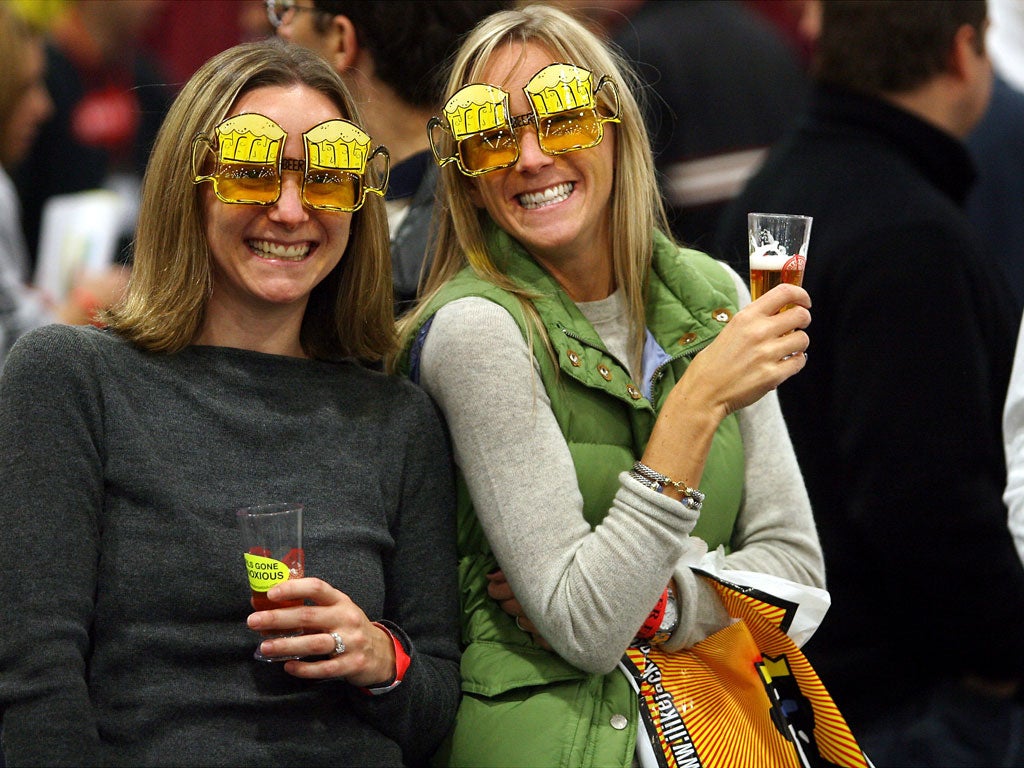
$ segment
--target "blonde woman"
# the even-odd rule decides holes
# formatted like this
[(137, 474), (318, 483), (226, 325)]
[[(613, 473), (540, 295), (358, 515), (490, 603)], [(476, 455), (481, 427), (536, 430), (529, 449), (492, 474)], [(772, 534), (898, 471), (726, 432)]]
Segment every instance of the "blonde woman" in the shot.
[[(452, 481), (449, 454), (439, 417), (426, 396), (407, 382), (366, 368), (395, 345), (384, 201), (388, 155), (359, 129), (355, 106), (337, 75), (314, 53), (276, 41), (240, 45), (213, 58), (184, 87), (163, 126), (145, 179), (132, 279), (126, 301), (106, 316), (107, 329), (55, 326), (33, 331), (16, 344), (0, 383), (0, 501), (5, 511), (0, 598), (6, 630), (0, 638), (0, 710), (4, 711), (3, 746), (8, 765), (302, 764), (405, 765), (425, 761), (450, 725), (458, 694)], [(275, 602), (299, 600), (297, 607), (252, 611), (234, 510), (256, 503), (303, 502), (307, 577), (288, 580), (266, 593)], [(258, 631), (292, 636), (261, 640), (262, 655), (292, 659), (269, 663), (252, 659)]]
[(804, 367), (810, 299), (802, 289), (784, 285), (751, 304), (740, 277), (704, 254), (680, 248), (668, 238), (634, 81), (623, 64), (585, 27), (552, 7), (536, 5), (490, 16), (466, 39), (454, 63), (444, 112), (428, 125), (446, 191), (438, 251), (421, 302), (401, 326), (404, 349), (397, 362), (433, 395), (448, 420), (464, 490), (458, 518), (463, 622), (463, 698), (454, 733), (438, 759), (452, 765), (630, 765), (638, 742), (638, 700), (615, 665), (640, 633), (672, 650), (691, 645), (730, 622), (717, 596), (687, 567), (709, 549), (723, 548), (723, 567), (763, 572), (821, 587), (824, 569), (809, 504), (773, 389)]

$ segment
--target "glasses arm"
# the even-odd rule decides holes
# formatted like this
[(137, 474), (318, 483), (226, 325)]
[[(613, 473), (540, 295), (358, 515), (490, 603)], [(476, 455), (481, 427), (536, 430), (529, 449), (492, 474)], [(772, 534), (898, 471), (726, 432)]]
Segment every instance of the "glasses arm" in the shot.
[(594, 92), (595, 102), (597, 97), (604, 90), (610, 90), (612, 101), (614, 105), (613, 112), (609, 115), (602, 114), (601, 109), (595, 109), (602, 122), (620, 122), (620, 103), (616, 83), (607, 75), (601, 76), (601, 78)]
[(193, 183), (197, 184), (203, 181), (213, 180), (214, 177), (208, 174), (204, 174), (201, 169), (203, 164), (203, 160), (200, 155), (201, 152), (214, 152), (213, 144), (209, 138), (202, 134), (197, 134), (194, 138), (192, 144), (192, 159)]
[(390, 174), (390, 156), (389, 152), (385, 146), (379, 145), (371, 154), (365, 165), (368, 173), (370, 164), (379, 156), (383, 158), (383, 170), (379, 177), (380, 181), (376, 185), (365, 182), (365, 191), (375, 193), (384, 197), (387, 188)]
[(277, 0), (265, 0), (266, 11), (267, 17), (272, 27), (276, 29), (281, 26), (284, 9), (283, 9), (281, 14), (278, 13), (277, 8)]
[(435, 140), (435, 131), (439, 129), (450, 134), (449, 130), (440, 118), (434, 116), (428, 121), (426, 129), (430, 146), (438, 166), (442, 167), (456, 160), (456, 156), (454, 154), (447, 156), (442, 156), (441, 151)]

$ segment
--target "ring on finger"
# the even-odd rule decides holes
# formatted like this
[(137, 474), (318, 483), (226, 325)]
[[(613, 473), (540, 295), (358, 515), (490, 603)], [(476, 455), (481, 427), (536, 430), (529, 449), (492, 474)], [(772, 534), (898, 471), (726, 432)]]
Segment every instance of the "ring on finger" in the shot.
[(517, 615), (515, 618), (515, 624), (518, 629), (524, 632), (528, 632), (522, 625), (520, 621), (522, 616)]
[(345, 652), (346, 646), (343, 639), (339, 633), (335, 632), (329, 632), (334, 641), (334, 648), (332, 656), (337, 656)]

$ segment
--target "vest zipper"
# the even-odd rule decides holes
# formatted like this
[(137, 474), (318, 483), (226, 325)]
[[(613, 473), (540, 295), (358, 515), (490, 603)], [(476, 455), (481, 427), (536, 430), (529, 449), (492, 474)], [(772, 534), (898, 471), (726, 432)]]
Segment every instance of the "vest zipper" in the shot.
[[(711, 344), (717, 338), (717, 334), (713, 337), (708, 339), (684, 352), (671, 357), (659, 366), (652, 375), (651, 380), (652, 396), (654, 387), (658, 384), (664, 373), (664, 368), (677, 360), (685, 358), (691, 358)], [(628, 371), (628, 367), (605, 348), (601, 347), (596, 347), (560, 322), (555, 325), (568, 337), (581, 343), (598, 349), (616, 362), (623, 370)]]
[(651, 380), (651, 394), (654, 395), (654, 389), (658, 384), (663, 376), (665, 368), (672, 363), (680, 359), (687, 358), (691, 358), (711, 344), (717, 336), (716, 336), (697, 345), (684, 352), (671, 357), (659, 366), (652, 375)]
[(580, 336), (576, 333), (563, 325), (559, 322), (557, 325), (564, 335), (577, 341), (584, 345), (597, 349), (616, 362), (619, 367), (628, 372), (629, 368), (613, 354), (605, 348), (596, 346)]

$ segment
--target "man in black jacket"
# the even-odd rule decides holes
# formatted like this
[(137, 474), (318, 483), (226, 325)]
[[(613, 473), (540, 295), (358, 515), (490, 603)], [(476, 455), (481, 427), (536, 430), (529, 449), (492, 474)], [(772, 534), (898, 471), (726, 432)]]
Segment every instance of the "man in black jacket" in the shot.
[(868, 755), (880, 766), (1022, 764), (1021, 745), (1006, 756), (1023, 714), (1016, 697), (1024, 643), (1024, 573), (1007, 530), (1000, 418), (1019, 319), (995, 269), (965, 217), (963, 204), (975, 173), (962, 140), (980, 119), (990, 98), (992, 73), (984, 48), (985, 2), (828, 1), (823, 8), (812, 105), (803, 125), (777, 147), (724, 217), (719, 232), (720, 254), (746, 269), (746, 212), (759, 211), (812, 215), (814, 222), (804, 283), (814, 301), (809, 360), (805, 370), (779, 391), (810, 494), (825, 554), (832, 609), (806, 651)]

